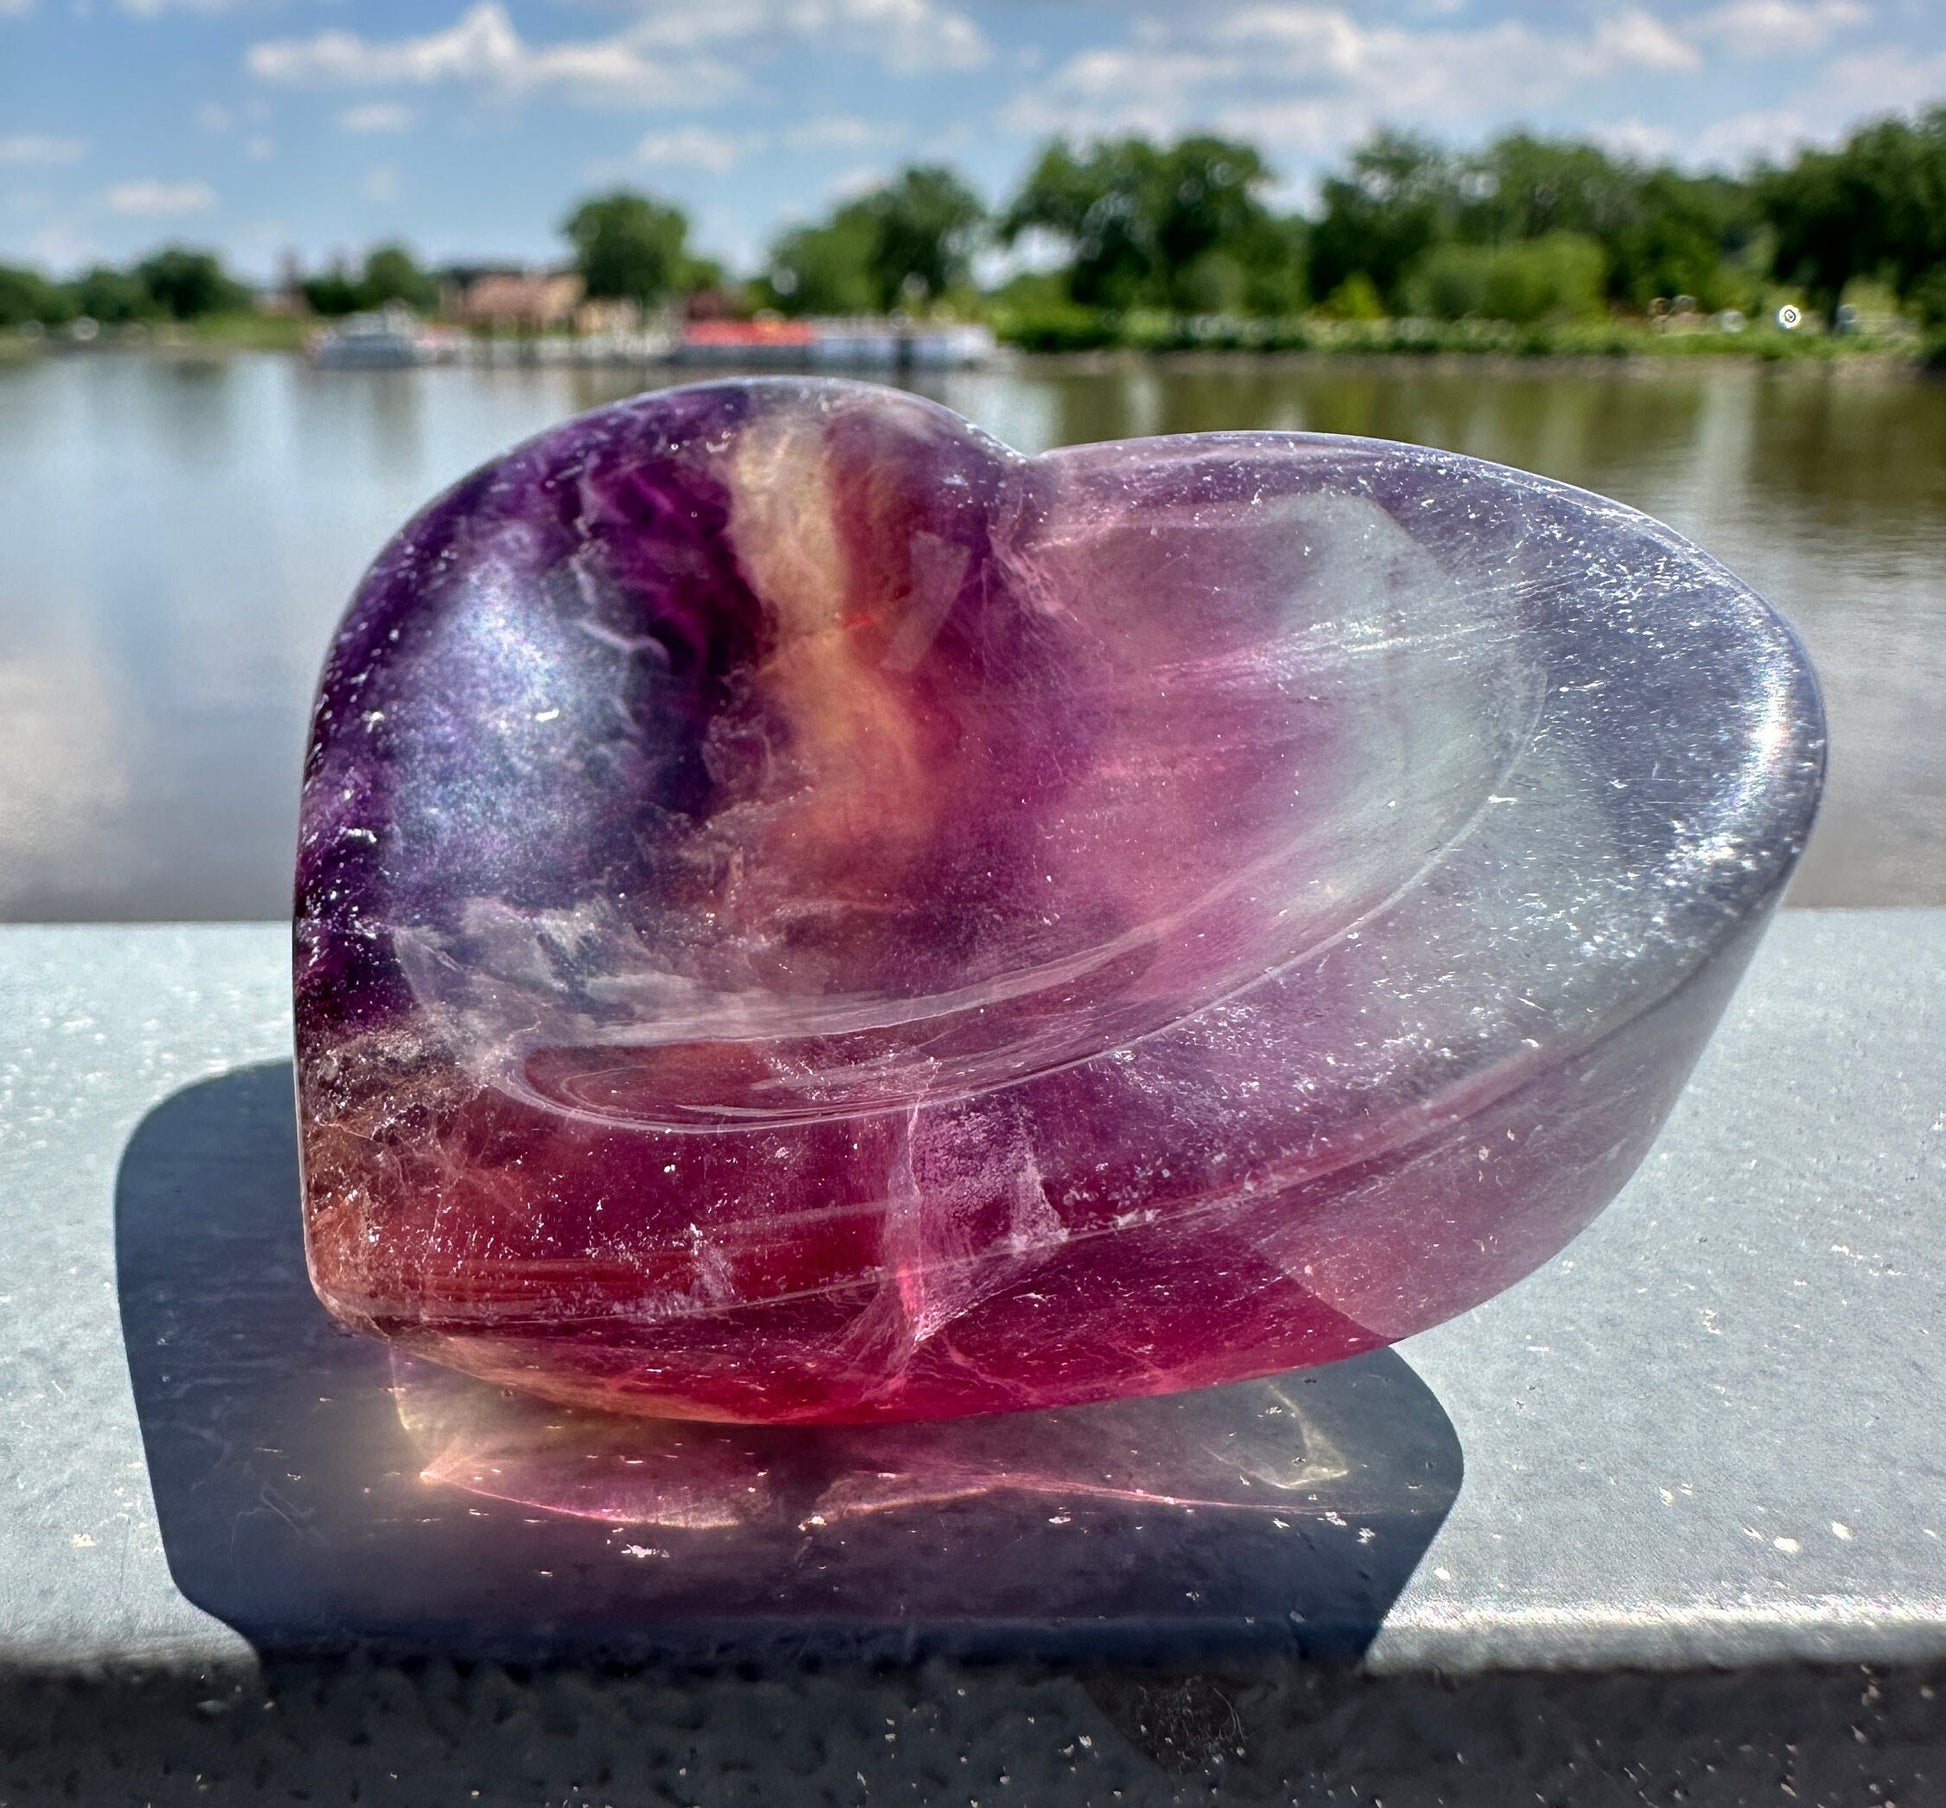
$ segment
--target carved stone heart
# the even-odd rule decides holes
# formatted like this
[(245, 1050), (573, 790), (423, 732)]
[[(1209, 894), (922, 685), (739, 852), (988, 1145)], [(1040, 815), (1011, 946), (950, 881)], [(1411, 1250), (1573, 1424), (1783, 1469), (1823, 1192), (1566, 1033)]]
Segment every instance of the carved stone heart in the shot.
[(319, 1294), (340, 1318), (492, 1379), (624, 1411), (758, 1421), (923, 1418), (1159, 1392), (1323, 1362), (1414, 1332), (1494, 1293), (1554, 1253), (1616, 1192), (1654, 1135), (1803, 844), (1821, 779), (1822, 717), (1802, 650), (1762, 601), (1664, 527), (1592, 495), (1446, 454), (1314, 435), (1205, 435), (1018, 456), (929, 402), (859, 384), (776, 380), (668, 390), (570, 421), (472, 476), (408, 525), (367, 576), (328, 661), (306, 774), (298, 880), (297, 991), (309, 1247)]

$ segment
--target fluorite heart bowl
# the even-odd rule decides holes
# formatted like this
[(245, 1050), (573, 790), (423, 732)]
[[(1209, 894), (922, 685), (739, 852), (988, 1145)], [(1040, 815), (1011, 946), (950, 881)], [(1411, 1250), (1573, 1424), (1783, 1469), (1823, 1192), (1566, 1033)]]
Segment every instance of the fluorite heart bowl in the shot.
[(1824, 738), (1812, 673), (1788, 628), (1723, 567), (1640, 513), (1542, 479), (1439, 452), (1334, 436), (1229, 433), (1016, 454), (931, 402), (862, 384), (772, 379), (665, 390), (569, 421), (474, 474), (411, 521), (371, 568), (329, 653), (306, 770), (297, 889), (296, 992), (308, 1250), (317, 1291), (340, 1320), (499, 1383), (634, 1414), (765, 1422), (930, 1418), (1164, 1392), (1325, 1362), (1406, 1336), (1489, 1297), (1552, 1257), (1615, 1193), (1651, 1142), (1776, 900), (1813, 819)]

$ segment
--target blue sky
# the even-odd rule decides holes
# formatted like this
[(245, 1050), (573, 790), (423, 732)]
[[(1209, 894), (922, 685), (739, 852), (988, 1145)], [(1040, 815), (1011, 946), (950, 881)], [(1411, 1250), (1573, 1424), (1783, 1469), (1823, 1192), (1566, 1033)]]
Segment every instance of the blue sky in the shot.
[(1297, 199), (1341, 150), (1382, 121), (1466, 143), (1513, 124), (1592, 135), (1637, 153), (1729, 167), (1804, 140), (1828, 140), (1862, 117), (1946, 98), (1946, 0), (1375, 0), (449, 0), (0, 0), (0, 256), (65, 269), (173, 239), (215, 245), (261, 276), (288, 247), (312, 263), (382, 238), (404, 237), (431, 259), (558, 257), (557, 223), (573, 197), (622, 182), (679, 198), (695, 214), (703, 247), (747, 267), (773, 230), (910, 159), (950, 159), (998, 196), (1049, 133), (1214, 128), (1252, 137), (1271, 155)]

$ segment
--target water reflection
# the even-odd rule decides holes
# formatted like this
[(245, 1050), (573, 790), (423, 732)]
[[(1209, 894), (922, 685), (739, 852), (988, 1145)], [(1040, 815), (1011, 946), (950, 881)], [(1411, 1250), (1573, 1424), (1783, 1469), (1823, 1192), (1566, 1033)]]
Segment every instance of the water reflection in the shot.
[[(533, 368), (321, 373), (292, 358), (105, 355), (54, 358), (0, 372), (0, 705), (0, 918), (275, 916), (286, 911), (296, 778), (311, 690), (329, 633), (364, 564), (413, 509), (477, 462), (562, 416), (668, 378), (666, 373)], [(1086, 368), (1043, 366), (926, 378), (921, 387), (1026, 451), (1079, 440), (1235, 428), (1347, 432), (1440, 445), (1547, 473), (1641, 506), (1694, 538), (1785, 608), (1809, 643), (1827, 689), (1834, 743), (1825, 817), (1791, 896), (1801, 903), (1946, 903), (1946, 742), (1937, 698), (1946, 690), (1946, 387), (1854, 371), (1628, 364), (1570, 373), (1503, 366), (1296, 360)]]

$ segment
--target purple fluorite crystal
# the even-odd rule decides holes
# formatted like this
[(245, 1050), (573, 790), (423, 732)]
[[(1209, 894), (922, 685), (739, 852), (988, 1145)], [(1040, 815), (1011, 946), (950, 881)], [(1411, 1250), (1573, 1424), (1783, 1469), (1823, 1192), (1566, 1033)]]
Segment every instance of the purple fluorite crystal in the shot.
[(1818, 794), (1823, 727), (1809, 669), (1787, 628), (1724, 569), (1639, 513), (1523, 474), (1398, 445), (1303, 435), (1214, 435), (1016, 455), (931, 403), (858, 384), (719, 383), (651, 395), (571, 421), (473, 475), (410, 523), (367, 576), (328, 661), (307, 770), (298, 884), (297, 993), (309, 1246), (318, 1291), (340, 1318), (492, 1379), (638, 1413), (771, 1421), (933, 1417), (1176, 1389), (1325, 1361), (1407, 1335), (1490, 1295), (1556, 1252), (1615, 1192), (1651, 1140), (1799, 853)]

